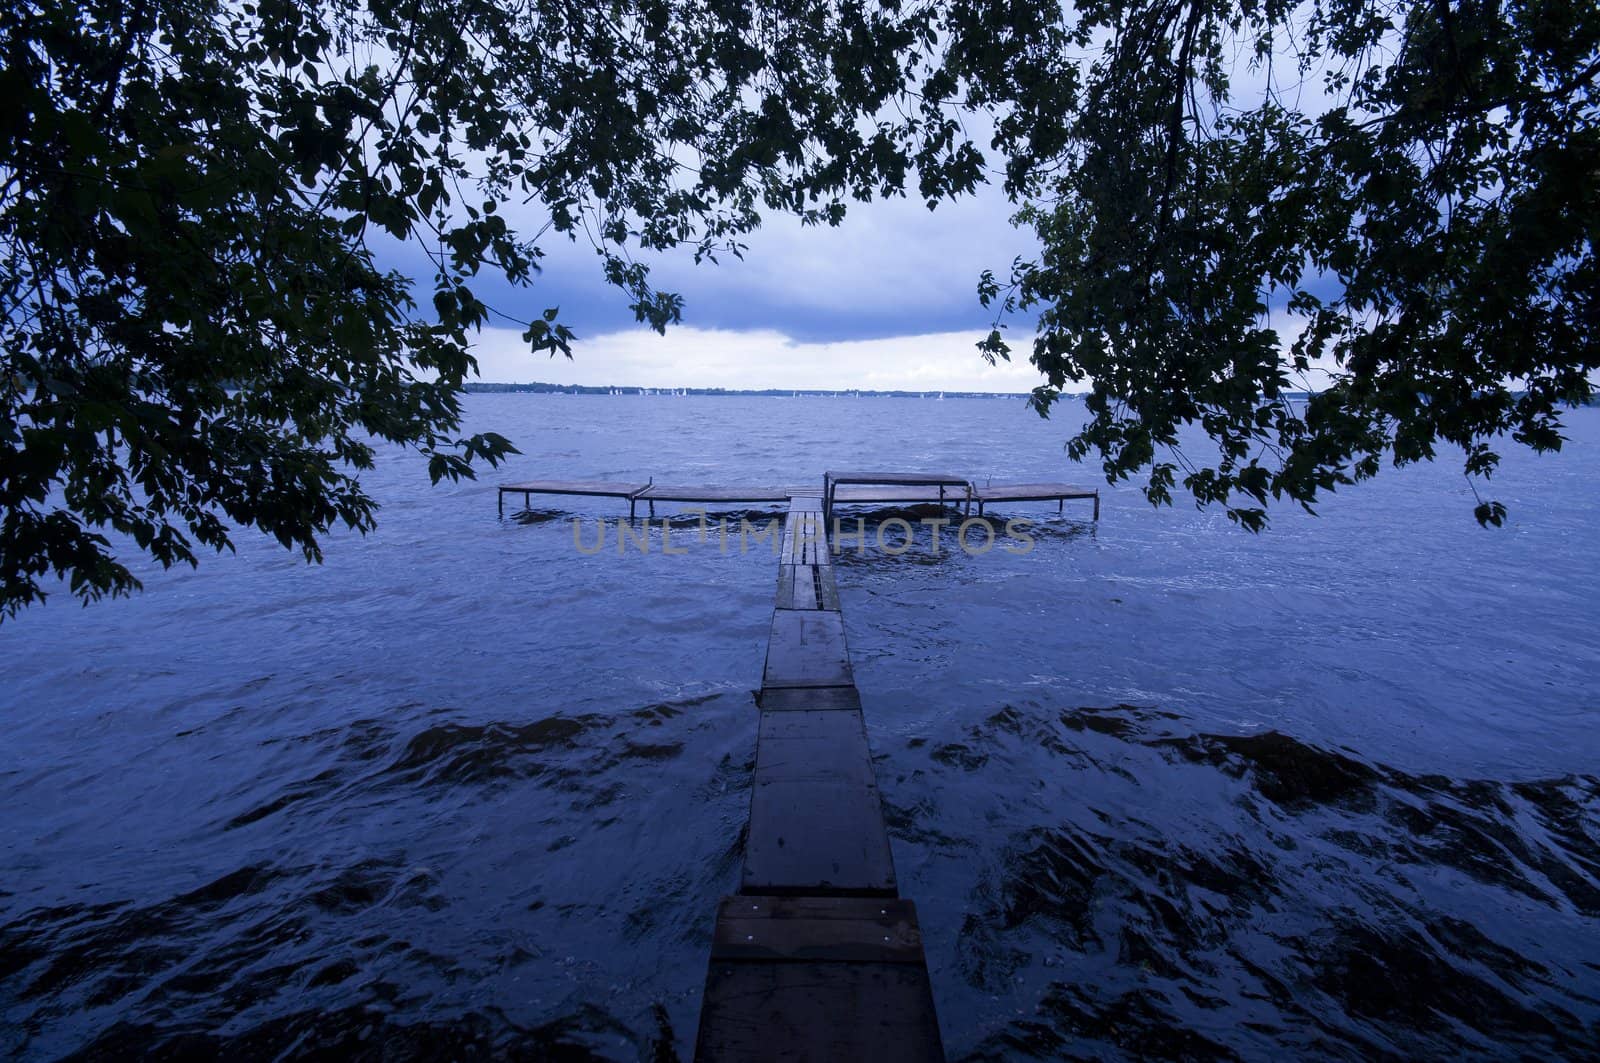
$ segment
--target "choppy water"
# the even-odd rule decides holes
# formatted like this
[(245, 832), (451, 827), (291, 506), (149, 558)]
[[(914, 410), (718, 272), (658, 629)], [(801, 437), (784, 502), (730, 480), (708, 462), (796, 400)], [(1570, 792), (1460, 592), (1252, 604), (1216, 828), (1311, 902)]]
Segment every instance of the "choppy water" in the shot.
[[(952, 1058), (1596, 1057), (1600, 1036), (1600, 605), (1600, 411), (1578, 411), (1562, 457), (1509, 456), (1496, 485), (1512, 524), (1486, 533), (1471, 522), (1471, 490), (1451, 467), (1405, 469), (1252, 538), (1218, 514), (1150, 509), (1131, 489), (1109, 494), (1098, 527), (1079, 509), (1025, 504), (1003, 513), (1040, 518), (1032, 553), (969, 556), (928, 535), (907, 555), (843, 555), (838, 580), (904, 893), (919, 903), (943, 1031)], [(404, 1058), (470, 1054), (663, 1059), (690, 1051), (715, 900), (736, 888), (774, 562), (673, 529), (685, 556), (629, 555), (577, 553), (566, 514), (616, 516), (613, 501), (496, 519), (492, 483), (430, 489), (416, 459), (392, 452), (369, 481), (385, 505), (379, 534), (335, 541), (316, 570), (254, 538), (195, 573), (149, 573), (145, 595), (81, 610), (63, 598), (0, 629), (0, 1054), (118, 1058), (137, 1050), (253, 1057), (320, 1052)], [(808, 482), (829, 467), (884, 465), (1020, 479), (1088, 478), (1063, 466), (1064, 420), (1044, 424), (1013, 402), (474, 396), (473, 425), (510, 434), (526, 452), (504, 475)]]

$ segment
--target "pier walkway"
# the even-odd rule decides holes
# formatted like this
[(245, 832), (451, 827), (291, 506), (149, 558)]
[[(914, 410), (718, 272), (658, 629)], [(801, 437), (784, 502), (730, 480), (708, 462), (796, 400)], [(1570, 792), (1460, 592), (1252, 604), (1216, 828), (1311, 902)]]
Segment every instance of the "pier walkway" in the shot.
[(499, 486), (500, 512), (506, 495), (602, 497), (628, 501), (630, 521), (643, 501), (654, 515), (655, 503), (786, 505), (771, 624), (760, 692), (756, 760), (739, 892), (721, 900), (715, 922), (695, 1052), (696, 1063), (755, 1063), (759, 1061), (913, 1063), (944, 1060), (915, 904), (899, 896), (892, 854), (845, 633), (829, 538), (835, 506), (860, 503), (936, 503), (971, 508), (1010, 503), (1090, 499), (1099, 518), (1099, 491), (1061, 483), (982, 483), (944, 472), (828, 472), (819, 489), (733, 485), (678, 486), (636, 481), (537, 480)]
[(940, 1061), (943, 1053), (915, 906), (898, 895), (893, 861), (840, 611), (821, 495), (792, 497), (780, 549), (775, 606), (759, 699), (758, 743), (740, 892), (721, 901), (716, 921), (695, 1054), (698, 1063), (741, 1061)]

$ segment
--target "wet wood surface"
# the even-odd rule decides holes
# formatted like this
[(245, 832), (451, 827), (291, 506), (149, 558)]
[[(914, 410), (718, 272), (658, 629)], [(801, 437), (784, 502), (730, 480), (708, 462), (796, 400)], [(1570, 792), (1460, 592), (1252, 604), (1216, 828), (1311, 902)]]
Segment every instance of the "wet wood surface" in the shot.
[(837, 587), (832, 566), (780, 564), (776, 600), (776, 608), (781, 609), (814, 609), (839, 610), (839, 601)]
[(812, 572), (816, 583), (818, 600), (818, 608), (828, 610), (841, 610), (840, 602), (834, 570), (831, 565), (817, 566)]
[(780, 564), (776, 600), (778, 609), (818, 609), (818, 597), (813, 567), (793, 564)]
[(816, 711), (841, 709), (848, 710), (861, 710), (862, 704), (858, 690), (853, 686), (811, 688), (766, 688), (757, 694), (758, 707), (765, 711)]
[(783, 563), (797, 565), (830, 565), (831, 559), (827, 536), (827, 527), (820, 512), (791, 510), (784, 524), (784, 537), (780, 553)]
[(937, 485), (966, 487), (968, 480), (964, 477), (941, 473), (866, 471), (828, 471), (825, 475), (825, 482), (836, 484)]
[(742, 895), (723, 899), (718, 915), (712, 949), (712, 960), (820, 961), (906, 963), (923, 963), (923, 950), (913, 902), (898, 898), (876, 898)]
[(842, 616), (839, 612), (813, 609), (802, 610), (776, 609), (773, 615), (762, 688), (850, 686), (855, 682), (846, 644)]
[(759, 705), (758, 737), (740, 893), (722, 901), (715, 928), (694, 1058), (701, 1063), (732, 1061), (941, 1061), (943, 1054), (915, 907), (898, 897), (892, 855), (846, 640), (819, 497), (794, 498), (783, 530), (775, 604)]
[(703, 1000), (696, 1061), (785, 1063), (923, 1063), (944, 1058), (926, 968), (919, 964), (891, 963), (788, 962), (770, 963), (712, 961)]
[(856, 503), (885, 503), (898, 502), (907, 503), (964, 501), (966, 497), (964, 488), (946, 487), (942, 496), (937, 486), (856, 485), (839, 487), (833, 492), (832, 500), (835, 504)]
[(651, 487), (645, 482), (583, 481), (538, 480), (500, 486), (501, 492), (587, 496), (598, 496), (630, 498)]
[(795, 489), (751, 486), (675, 485), (652, 484), (639, 494), (640, 500), (691, 502), (787, 502)]
[(742, 883), (744, 893), (893, 894), (896, 886), (893, 865), (861, 713), (853, 710), (764, 711), (761, 718)]
[(973, 498), (984, 502), (1007, 501), (1048, 501), (1052, 500), (1093, 498), (1099, 493), (1096, 489), (1062, 483), (1021, 483), (1009, 484), (974, 485)]

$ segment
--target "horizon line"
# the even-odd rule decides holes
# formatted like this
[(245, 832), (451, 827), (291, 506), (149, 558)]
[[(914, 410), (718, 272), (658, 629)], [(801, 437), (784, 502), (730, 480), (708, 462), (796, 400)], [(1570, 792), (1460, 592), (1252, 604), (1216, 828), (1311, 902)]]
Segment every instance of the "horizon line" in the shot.
[(484, 381), (471, 381), (463, 385), (464, 391), (480, 393), (555, 393), (609, 395), (645, 395), (797, 397), (882, 397), (933, 398), (937, 397), (1028, 398), (1032, 392), (957, 390), (945, 388), (919, 389), (822, 388), (814, 387), (788, 388), (777, 387), (759, 388), (705, 387), (689, 386), (665, 387), (626, 385), (557, 384), (539, 381), (523, 383)]

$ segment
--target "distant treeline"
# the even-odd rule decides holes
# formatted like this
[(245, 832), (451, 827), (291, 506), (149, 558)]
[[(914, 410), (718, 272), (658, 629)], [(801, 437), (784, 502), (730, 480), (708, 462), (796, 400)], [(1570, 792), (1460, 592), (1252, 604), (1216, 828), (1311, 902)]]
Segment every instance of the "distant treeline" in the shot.
[[(960, 391), (857, 390), (806, 389), (646, 388), (642, 387), (562, 385), (542, 382), (517, 383), (473, 382), (465, 384), (465, 391), (472, 393), (514, 393), (588, 395), (664, 395), (804, 397), (884, 397), (919, 399), (923, 398), (1026, 399), (1029, 393), (1011, 393)], [(1292, 401), (1306, 401), (1311, 395), (1307, 392), (1285, 392), (1284, 397)], [(1600, 391), (1595, 391), (1584, 405), (1600, 407)]]
[(742, 396), (797, 397), (839, 397), (946, 398), (1025, 399), (1028, 394), (964, 391), (942, 391), (797, 389), (657, 388), (610, 386), (563, 385), (539, 382), (517, 383), (472, 382), (465, 385), (465, 390), (471, 393), (512, 393), (594, 395)]

